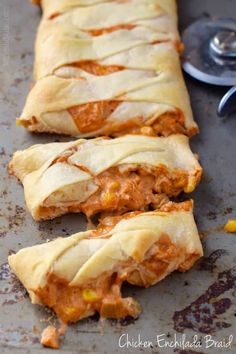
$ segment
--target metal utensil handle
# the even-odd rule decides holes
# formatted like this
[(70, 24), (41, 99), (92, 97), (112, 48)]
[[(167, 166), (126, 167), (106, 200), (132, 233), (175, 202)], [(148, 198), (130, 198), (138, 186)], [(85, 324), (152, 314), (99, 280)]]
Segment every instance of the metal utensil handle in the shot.
[(223, 96), (218, 107), (218, 112), (217, 112), (219, 117), (224, 117), (229, 115), (236, 111), (236, 86), (234, 86)]

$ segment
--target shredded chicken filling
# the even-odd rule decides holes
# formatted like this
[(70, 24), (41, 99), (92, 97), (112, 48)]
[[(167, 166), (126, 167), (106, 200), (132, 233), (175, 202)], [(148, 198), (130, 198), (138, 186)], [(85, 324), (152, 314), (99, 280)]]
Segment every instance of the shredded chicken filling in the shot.
[(141, 134), (151, 136), (168, 136), (174, 134), (182, 134), (190, 136), (196, 134), (197, 130), (196, 128), (189, 130), (185, 127), (185, 121), (183, 116), (181, 112), (177, 110), (173, 112), (167, 112), (163, 114), (156, 118), (154, 122), (151, 123), (151, 125), (145, 124), (142, 117), (135, 118), (123, 123), (117, 123), (111, 124), (109, 121), (109, 125), (105, 130), (105, 134), (115, 136), (119, 136), (127, 134)]
[[(155, 209), (160, 207), (169, 201), (168, 196), (176, 196), (185, 189), (188, 184), (189, 177), (187, 173), (177, 169), (172, 171), (168, 170), (163, 164), (155, 169), (146, 169), (143, 167), (128, 169), (124, 171), (120, 171), (118, 167), (112, 167), (94, 178), (94, 183), (99, 187), (97, 191), (90, 196), (85, 202), (74, 202), (66, 201), (64, 205), (57, 206), (55, 203), (50, 205), (50, 197), (45, 200), (45, 204), (40, 207), (40, 216), (50, 217), (53, 213), (54, 216), (63, 214), (67, 212), (82, 212), (88, 217), (101, 213), (105, 215), (116, 213), (121, 214), (130, 210), (147, 210), (150, 205)], [(58, 161), (66, 163), (69, 155), (61, 156)], [(194, 183), (198, 183), (201, 174), (197, 175)]]
[[(182, 171), (177, 171), (171, 172), (164, 166), (159, 166), (157, 169), (148, 171), (140, 167), (133, 170), (129, 170), (121, 173), (118, 167), (113, 167), (94, 178), (94, 181), (99, 187), (98, 191), (87, 199), (88, 200), (79, 206), (80, 210), (84, 212), (87, 216), (91, 216), (97, 213), (115, 211), (122, 213), (128, 210), (145, 210), (149, 204), (154, 208), (157, 208), (168, 201), (167, 196), (174, 196), (180, 193), (188, 183), (188, 175)], [(72, 211), (74, 211), (72, 206)]]

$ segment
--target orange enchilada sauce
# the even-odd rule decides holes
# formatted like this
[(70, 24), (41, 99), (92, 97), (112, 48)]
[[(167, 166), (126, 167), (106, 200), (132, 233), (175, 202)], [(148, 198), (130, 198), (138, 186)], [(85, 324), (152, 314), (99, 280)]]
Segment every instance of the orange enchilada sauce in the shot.
[(121, 71), (125, 69), (123, 66), (117, 65), (102, 65), (95, 61), (91, 60), (84, 60), (86, 61), (81, 61), (77, 63), (73, 63), (66, 66), (71, 67), (78, 68), (85, 71), (89, 73), (97, 76), (101, 76), (108, 75), (115, 72)]
[[(191, 132), (186, 129), (184, 115), (179, 111), (165, 113), (158, 117), (156, 119), (150, 126), (145, 124), (142, 117), (135, 117), (124, 122), (111, 122), (110, 120), (108, 124), (106, 121), (109, 117), (123, 101), (109, 100), (107, 101), (98, 101), (80, 105), (67, 109), (79, 130), (83, 134), (90, 133), (97, 130), (101, 130), (103, 135), (118, 136), (131, 133), (136, 134), (140, 134), (155, 136), (168, 136), (172, 134), (179, 134), (191, 135), (196, 133), (197, 129), (194, 128)], [(145, 132), (145, 127), (149, 129), (146, 129), (147, 134)]]

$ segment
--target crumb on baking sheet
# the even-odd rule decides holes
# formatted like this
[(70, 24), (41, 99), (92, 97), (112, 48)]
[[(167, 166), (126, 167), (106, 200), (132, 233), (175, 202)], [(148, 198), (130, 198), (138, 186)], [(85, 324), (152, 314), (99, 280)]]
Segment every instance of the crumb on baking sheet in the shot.
[(41, 343), (43, 346), (55, 349), (58, 349), (60, 346), (60, 337), (63, 336), (66, 330), (66, 325), (64, 324), (60, 324), (62, 325), (58, 328), (57, 328), (54, 326), (50, 325), (45, 328), (42, 333), (41, 339)]
[(50, 325), (44, 329), (42, 333), (41, 342), (42, 345), (46, 347), (49, 347), (54, 349), (58, 349), (59, 347), (59, 340), (60, 334), (58, 330), (58, 329), (51, 325)]

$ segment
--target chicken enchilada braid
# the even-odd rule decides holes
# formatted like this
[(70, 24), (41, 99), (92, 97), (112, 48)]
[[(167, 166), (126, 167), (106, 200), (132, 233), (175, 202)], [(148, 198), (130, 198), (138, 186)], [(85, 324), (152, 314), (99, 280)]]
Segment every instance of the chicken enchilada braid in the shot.
[[(183, 49), (177, 26), (176, 0), (31, 0), (42, 8), (42, 19), (38, 30), (35, 48), (34, 83), (17, 123), (32, 132), (56, 133), (82, 138), (64, 143), (39, 144), (15, 153), (9, 165), (9, 171), (22, 182), (27, 207), (33, 218), (38, 221), (49, 219), (68, 213), (84, 213), (88, 219), (97, 214), (101, 219), (97, 229), (78, 233), (66, 238), (61, 237), (47, 243), (22, 249), (8, 258), (10, 267), (28, 291), (32, 303), (47, 306), (53, 310), (64, 325), (97, 314), (102, 318), (138, 317), (141, 311), (139, 303), (131, 297), (122, 297), (121, 287), (124, 282), (147, 288), (154, 285), (175, 270), (186, 272), (204, 254), (193, 215), (193, 202), (173, 203), (169, 198), (194, 191), (201, 178), (202, 170), (197, 157), (190, 149), (189, 138), (198, 132), (198, 127), (193, 117), (189, 98), (181, 70), (180, 55)], [(50, 326), (43, 332), (42, 344), (49, 347), (58, 348), (60, 331)]]

